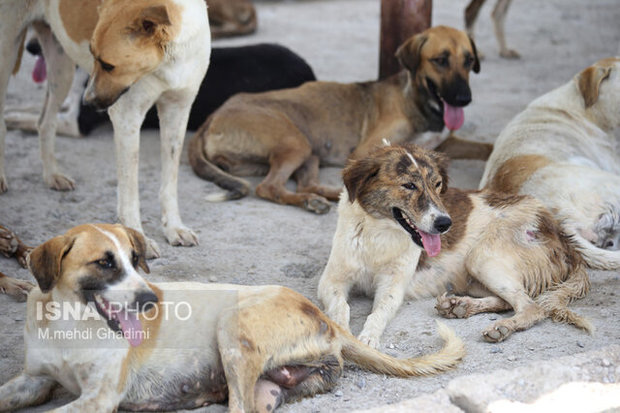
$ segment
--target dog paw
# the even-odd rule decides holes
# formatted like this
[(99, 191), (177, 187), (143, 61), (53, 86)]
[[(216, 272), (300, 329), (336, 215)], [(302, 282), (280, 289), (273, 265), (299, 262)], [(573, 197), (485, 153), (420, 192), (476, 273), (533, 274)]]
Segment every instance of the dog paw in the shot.
[(318, 196), (314, 198), (310, 198), (304, 202), (304, 209), (317, 214), (324, 214), (328, 213), (331, 207), (330, 203), (324, 198)]
[(197, 236), (193, 231), (186, 227), (182, 226), (181, 227), (169, 228), (164, 228), (165, 235), (168, 243), (174, 246), (184, 246), (189, 247), (198, 245), (198, 240)]
[(69, 177), (61, 174), (55, 173), (57, 174), (53, 174), (45, 179), (48, 186), (52, 189), (59, 191), (70, 191), (75, 189), (75, 185), (74, 181)]
[(358, 339), (359, 341), (375, 349), (379, 348), (380, 342), (379, 336), (369, 332), (363, 331), (359, 334)]
[(467, 297), (447, 296), (445, 292), (443, 295), (437, 298), (437, 303), (435, 308), (442, 317), (447, 318), (466, 318), (470, 316), (469, 311), (469, 304), (465, 298)]
[(0, 253), (7, 257), (12, 257), (18, 249), (19, 243), (15, 234), (11, 230), (4, 228), (0, 228)]
[(148, 259), (152, 259), (159, 258), (161, 255), (160, 249), (158, 245), (153, 239), (146, 237), (145, 236), (146, 248), (146, 258)]
[(508, 59), (519, 59), (521, 58), (520, 54), (516, 51), (511, 49), (508, 49), (500, 51), (500, 57)]
[(30, 282), (12, 278), (6, 276), (1, 278), (0, 279), (0, 292), (7, 294), (12, 297), (19, 301), (25, 301), (28, 293), (35, 285)]
[(483, 339), (488, 342), (497, 343), (502, 341), (508, 337), (512, 332), (507, 326), (497, 323), (496, 323), (491, 326), (482, 332)]

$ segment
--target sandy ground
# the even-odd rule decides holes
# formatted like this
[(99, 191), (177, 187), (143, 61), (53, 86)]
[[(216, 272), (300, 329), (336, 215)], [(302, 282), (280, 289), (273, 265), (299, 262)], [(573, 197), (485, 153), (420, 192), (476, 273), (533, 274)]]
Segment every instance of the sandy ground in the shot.
[[(140, 195), (145, 232), (159, 243), (163, 257), (150, 262), (150, 281), (198, 280), (252, 284), (282, 284), (296, 289), (316, 302), (316, 284), (328, 257), (337, 218), (335, 208), (326, 216), (316, 216), (293, 207), (278, 206), (253, 197), (214, 205), (202, 199), (217, 188), (195, 176), (183, 156), (179, 179), (179, 197), (183, 220), (200, 236), (200, 247), (175, 249), (165, 243), (159, 222), (159, 141), (156, 132), (143, 132), (140, 163)], [(477, 30), (478, 48), (487, 54), (480, 75), (472, 75), (473, 102), (466, 110), (466, 122), (459, 135), (491, 143), (505, 124), (532, 99), (569, 80), (576, 73), (600, 58), (617, 55), (620, 49), (620, 3), (616, 0), (522, 0), (514, 2), (507, 18), (507, 40), (523, 56), (518, 62), (499, 59), (489, 16), (493, 4), (484, 6)], [(467, 320), (446, 321), (466, 342), (468, 355), (454, 371), (428, 378), (396, 379), (363, 372), (355, 368), (347, 369), (334, 392), (283, 407), (282, 412), (345, 411), (388, 404), (438, 390), (455, 377), (513, 367), (596, 349), (620, 342), (620, 299), (620, 278), (616, 272), (592, 272), (592, 293), (571, 306), (574, 310), (590, 318), (598, 331), (591, 337), (574, 328), (546, 321), (496, 346), (483, 342), (479, 333), (489, 322), (505, 315), (479, 315)], [(25, 242), (35, 245), (78, 224), (89, 222), (114, 222), (116, 218), (116, 181), (111, 128), (103, 127), (84, 140), (59, 137), (56, 146), (61, 168), (76, 180), (77, 189), (63, 194), (45, 188), (35, 135), (14, 131), (8, 134), (6, 151), (9, 192), (0, 196), (0, 222), (16, 231)], [(215, 45), (232, 45), (271, 41), (287, 45), (307, 59), (320, 79), (351, 82), (376, 78), (378, 64), (379, 0), (320, 0), (316, 1), (258, 2), (259, 30), (254, 36), (215, 42)], [(384, 335), (382, 350), (402, 358), (436, 351), (441, 346), (435, 330), (434, 298), (405, 304)], [(25, 305), (0, 295), (0, 384), (22, 370), (24, 349), (22, 335)], [(33, 62), (28, 56), (23, 69), (10, 83), (9, 104), (41, 102), (44, 88), (32, 84), (28, 74)], [(435, 0), (433, 22), (463, 28), (462, 13), (467, 0)], [(484, 166), (482, 162), (454, 162), (451, 171), (452, 184), (464, 188), (476, 187)], [(359, 296), (352, 301), (352, 326), (357, 333), (370, 309), (371, 300)], [(12, 260), (0, 259), (0, 270), (19, 278), (32, 278)], [(322, 170), (323, 181), (333, 184), (340, 183), (339, 168)], [(71, 397), (59, 391), (52, 405), (64, 403)], [(205, 411), (222, 411), (222, 406), (213, 406)]]

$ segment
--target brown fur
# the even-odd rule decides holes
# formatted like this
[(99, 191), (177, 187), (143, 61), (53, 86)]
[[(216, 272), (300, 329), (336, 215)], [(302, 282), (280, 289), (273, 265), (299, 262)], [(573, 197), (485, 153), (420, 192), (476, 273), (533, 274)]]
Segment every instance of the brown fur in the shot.
[(597, 66), (591, 66), (582, 71), (578, 76), (577, 79), (578, 88), (584, 99), (586, 109), (592, 106), (598, 100), (600, 83), (610, 75), (613, 63), (616, 59), (609, 59), (608, 62), (604, 60), (597, 62)]
[[(0, 225), (0, 253), (8, 258), (14, 257), (19, 262), (22, 267), (27, 268), (27, 258), (32, 248), (24, 244), (12, 230)], [(9, 277), (0, 271), (0, 292), (8, 294), (18, 300), (25, 300), (27, 294), (34, 286), (31, 282), (25, 281)]]
[(522, 185), (528, 180), (530, 176), (538, 170), (550, 164), (551, 160), (544, 156), (538, 155), (522, 155), (511, 158), (501, 165), (487, 189), (491, 191), (506, 193), (518, 193)]
[(77, 43), (90, 41), (94, 29), (99, 18), (98, 8), (104, 0), (60, 0), (59, 5), (59, 11), (62, 22), (67, 31), (67, 35), (75, 42)]
[(257, 27), (257, 20), (256, 11), (251, 0), (207, 0), (211, 34), (214, 39), (249, 34), (255, 32)]
[[(297, 88), (257, 94), (239, 94), (230, 99), (207, 120), (208, 125), (193, 136), (189, 151), (190, 162), (195, 172), (201, 177), (212, 181), (230, 192), (216, 200), (239, 198), (248, 192), (249, 184), (245, 181), (230, 175), (245, 175), (262, 174), (268, 168), (267, 176), (256, 188), (257, 195), (275, 202), (298, 206), (316, 213), (326, 213), (330, 207), (328, 200), (337, 200), (340, 190), (320, 185), (318, 178), (318, 165), (343, 165), (348, 158), (359, 159), (387, 139), (395, 143), (414, 139), (417, 134), (430, 130), (439, 131), (444, 128), (443, 117), (431, 108), (443, 106), (434, 92), (446, 99), (457, 91), (468, 87), (469, 72), (480, 70), (474, 43), (463, 32), (443, 26), (437, 26), (411, 38), (398, 49), (397, 56), (405, 70), (383, 81), (348, 84), (329, 82), (309, 82)], [(472, 144), (474, 151), (458, 150), (463, 154), (488, 156), (488, 145), (458, 140), (451, 140), (459, 145)], [(297, 193), (287, 190), (284, 185), (292, 175), (297, 181)]]

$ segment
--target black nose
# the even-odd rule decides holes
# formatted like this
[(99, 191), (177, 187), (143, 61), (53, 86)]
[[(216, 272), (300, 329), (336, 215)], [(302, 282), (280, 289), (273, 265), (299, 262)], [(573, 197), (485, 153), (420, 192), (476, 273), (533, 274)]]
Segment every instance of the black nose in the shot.
[(434, 227), (438, 232), (443, 233), (445, 232), (451, 227), (452, 223), (451, 219), (447, 216), (441, 216), (437, 218), (436, 218), (434, 222)]
[(145, 312), (151, 309), (158, 301), (157, 296), (153, 292), (149, 291), (144, 291), (137, 293), (134, 302), (136, 308), (138, 308), (140, 312)]
[(455, 96), (454, 102), (454, 106), (456, 106), (460, 107), (468, 105), (472, 100), (471, 95), (471, 93), (460, 93)]

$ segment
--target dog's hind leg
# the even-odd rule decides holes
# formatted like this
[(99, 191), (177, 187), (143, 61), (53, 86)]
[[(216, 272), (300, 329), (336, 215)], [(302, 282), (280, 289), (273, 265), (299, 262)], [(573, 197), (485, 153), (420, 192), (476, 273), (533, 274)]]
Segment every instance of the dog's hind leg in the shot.
[(498, 0), (492, 14), (495, 33), (500, 49), (500, 56), (504, 58), (513, 59), (517, 59), (521, 57), (518, 52), (507, 47), (505, 36), (505, 19), (512, 0)]
[(305, 163), (311, 155), (311, 149), (304, 136), (295, 136), (280, 142), (278, 148), (273, 148), (269, 160), (270, 168), (268, 174), (264, 179), (256, 188), (256, 194), (260, 197), (282, 204), (293, 205), (298, 206), (312, 212), (319, 214), (324, 214), (328, 212), (330, 208), (330, 203), (324, 197), (311, 193), (294, 193), (290, 191), (285, 187), (286, 183), (293, 173)]
[(435, 307), (439, 314), (446, 318), (467, 318), (473, 315), (486, 312), (500, 312), (512, 309), (512, 307), (504, 300), (496, 296), (491, 296), (480, 298), (476, 298), (469, 296), (449, 296), (445, 293), (437, 299), (437, 303)]
[(24, 373), (14, 378), (0, 387), (0, 411), (11, 411), (26, 407), (39, 405), (47, 401), (51, 395), (51, 391), (55, 385), (55, 381), (50, 378), (41, 376), (34, 376)]
[(331, 201), (338, 201), (342, 188), (338, 188), (321, 185), (319, 181), (319, 168), (320, 162), (318, 156), (312, 155), (304, 163), (295, 173), (294, 175), (297, 182), (297, 192), (302, 193), (313, 193), (326, 198)]
[(43, 165), (44, 180), (50, 188), (61, 191), (74, 190), (74, 181), (69, 177), (62, 174), (58, 171), (55, 153), (55, 143), (57, 124), (58, 120), (57, 115), (63, 102), (69, 91), (75, 70), (75, 65), (63, 50), (51, 31), (50, 27), (44, 23), (38, 22), (33, 25), (42, 48), (48, 69), (48, 81), (45, 102), (39, 123), (40, 152)]

